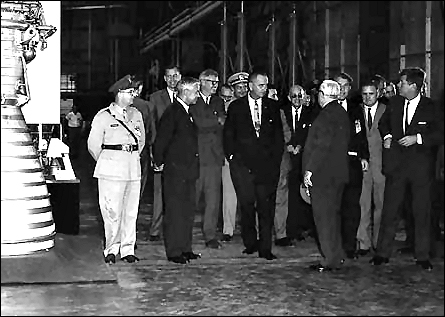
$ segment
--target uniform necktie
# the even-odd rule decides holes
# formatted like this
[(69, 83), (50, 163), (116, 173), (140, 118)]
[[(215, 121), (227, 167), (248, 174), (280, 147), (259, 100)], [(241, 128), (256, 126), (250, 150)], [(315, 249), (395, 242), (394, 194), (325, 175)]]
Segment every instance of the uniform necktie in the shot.
[(368, 107), (367, 119), (368, 129), (371, 130), (372, 124), (372, 118), (371, 111), (371, 107)]
[(405, 115), (404, 128), (404, 132), (406, 135), (408, 128), (409, 124), (408, 117), (408, 109), (410, 101), (407, 101), (407, 103), (405, 107)]
[(254, 125), (257, 135), (259, 135), (260, 127), (260, 123), (259, 106), (257, 100), (255, 100), (254, 113)]

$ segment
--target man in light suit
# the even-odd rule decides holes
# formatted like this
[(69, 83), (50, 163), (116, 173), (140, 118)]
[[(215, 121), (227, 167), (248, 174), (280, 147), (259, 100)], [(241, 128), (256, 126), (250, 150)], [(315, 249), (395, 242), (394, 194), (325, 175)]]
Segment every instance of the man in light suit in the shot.
[[(284, 138), (279, 106), (277, 102), (267, 97), (268, 76), (264, 73), (254, 72), (249, 77), (249, 85), (250, 91), (247, 95), (232, 102), (229, 107), (224, 127), (224, 149), (225, 155), (230, 164), (231, 175), (241, 209), (241, 234), (245, 248), (243, 253), (248, 254), (258, 253), (259, 257), (269, 260), (277, 259), (271, 251), (272, 247), (272, 232), (274, 217), (274, 199), (280, 172), (280, 165), (284, 148)], [(257, 213), (259, 222), (259, 240), (257, 240), (256, 219)]]
[[(357, 233), (357, 238), (359, 245), (358, 250), (358, 254), (362, 256), (368, 254), (377, 244), (377, 240), (380, 224), (383, 203), (385, 183), (385, 177), (382, 173), (382, 139), (378, 127), (379, 122), (386, 109), (386, 105), (378, 101), (378, 87), (375, 82), (371, 81), (363, 83), (361, 90), (362, 98), (363, 102), (362, 106), (366, 120), (366, 132), (368, 141), (370, 157), (368, 170), (364, 172), (363, 179), (362, 193), (360, 198), (361, 214), (360, 224)], [(373, 201), (374, 205), (374, 211), (371, 210)]]
[(199, 97), (195, 105), (190, 110), (198, 130), (199, 160), (200, 170), (199, 177), (196, 184), (196, 206), (199, 206), (200, 198), (204, 196), (203, 232), (206, 246), (215, 249), (219, 249), (221, 245), (217, 237), (217, 225), (220, 212), (222, 175), (222, 168), (224, 161), (224, 155), (222, 139), (223, 127), (225, 119), (225, 114), (223, 101), (220, 97), (215, 95), (217, 91), (219, 80), (218, 73), (212, 69), (206, 69), (199, 75), (200, 85)]
[(163, 187), (165, 210), (163, 225), (164, 241), (167, 259), (172, 262), (180, 264), (185, 264), (191, 260), (201, 257), (192, 251), (192, 243), (196, 193), (196, 181), (199, 175), (198, 132), (189, 108), (196, 103), (199, 95), (199, 82), (197, 78), (185, 77), (178, 82), (178, 95), (174, 102), (167, 108), (160, 121), (158, 133), (153, 148), (153, 156), (155, 168), (163, 171)]
[(341, 220), (340, 207), (344, 187), (349, 178), (348, 147), (350, 136), (350, 124), (347, 112), (337, 101), (340, 91), (340, 85), (332, 80), (324, 80), (320, 86), (318, 96), (320, 105), (322, 109), (309, 130), (303, 155), (304, 184), (309, 190), (318, 239), (316, 241), (323, 259), (319, 263), (310, 265), (310, 269), (320, 272), (330, 271), (335, 269), (339, 269), (343, 261), (344, 255), (341, 237)]
[(398, 212), (402, 203), (407, 185), (411, 188), (414, 223), (415, 252), (416, 262), (422, 269), (431, 270), (433, 266), (429, 260), (431, 220), (431, 189), (434, 176), (434, 168), (435, 156), (432, 150), (435, 146), (443, 144), (444, 138), (444, 127), (443, 114), (438, 106), (429, 98), (421, 95), (422, 88), (424, 83), (424, 71), (418, 68), (407, 68), (400, 72), (399, 95), (392, 98), (379, 124), (379, 129), (384, 141), (383, 160), (383, 172), (386, 177), (384, 200), (381, 223), (375, 256), (370, 261), (374, 266), (389, 262), (399, 219)]
[(94, 116), (87, 142), (89, 152), (96, 162), (94, 177), (98, 179), (99, 199), (100, 209), (104, 224), (105, 238), (105, 247), (103, 253), (107, 264), (115, 263), (116, 257), (120, 252), (121, 260), (133, 263), (139, 260), (134, 254), (136, 239), (136, 223), (138, 214), (141, 172), (140, 157), (145, 145), (145, 130), (142, 115), (136, 108), (130, 107), (136, 94), (137, 84), (133, 81), (131, 75), (126, 75), (109, 88), (109, 92), (113, 92), (116, 100), (107, 107), (102, 109)]
[[(154, 139), (156, 138), (160, 120), (165, 110), (174, 102), (176, 95), (176, 88), (177, 84), (181, 78), (181, 74), (179, 68), (176, 66), (170, 66), (165, 69), (164, 79), (167, 85), (166, 89), (159, 90), (153, 93), (149, 96), (149, 100), (154, 106), (153, 112), (156, 123), (155, 127), (156, 127), (153, 138)], [(159, 241), (161, 232), (163, 217), (162, 180), (162, 172), (155, 170), (154, 177), (153, 175), (154, 181), (153, 214), (151, 223), (149, 241)]]

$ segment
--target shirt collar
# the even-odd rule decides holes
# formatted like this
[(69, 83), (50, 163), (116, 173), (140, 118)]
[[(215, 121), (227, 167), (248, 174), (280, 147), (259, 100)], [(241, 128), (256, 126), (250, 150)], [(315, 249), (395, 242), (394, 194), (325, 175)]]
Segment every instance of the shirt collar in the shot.
[(189, 112), (189, 107), (182, 99), (178, 97), (178, 98), (175, 99), (183, 106), (183, 107), (188, 114)]
[(410, 104), (411, 105), (418, 105), (419, 101), (420, 103), (421, 94), (419, 93), (418, 92), (417, 96), (410, 100), (406, 99), (405, 101), (405, 105), (409, 100)]

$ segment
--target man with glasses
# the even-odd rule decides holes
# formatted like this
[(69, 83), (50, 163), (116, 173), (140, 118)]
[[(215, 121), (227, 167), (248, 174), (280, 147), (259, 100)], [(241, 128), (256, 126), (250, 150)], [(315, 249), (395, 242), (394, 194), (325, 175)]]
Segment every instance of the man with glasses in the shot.
[(370, 157), (363, 109), (349, 98), (352, 82), (352, 77), (346, 73), (341, 73), (335, 77), (335, 80), (340, 86), (339, 102), (348, 114), (350, 125), (350, 139), (347, 152), (349, 165), (349, 181), (345, 186), (341, 203), (341, 207), (342, 241), (344, 250), (348, 259), (358, 259), (357, 244), (357, 234), (360, 223), (361, 215), (360, 196), (361, 196), (363, 180), (363, 172), (367, 172), (369, 165), (369, 157)]
[(222, 142), (222, 136), (225, 114), (223, 100), (216, 93), (218, 88), (219, 78), (218, 73), (212, 69), (206, 69), (199, 75), (200, 85), (199, 97), (194, 106), (190, 108), (190, 112), (198, 129), (199, 167), (199, 177), (196, 183), (196, 205), (199, 209), (201, 197), (204, 196), (203, 231), (206, 246), (210, 248), (217, 249), (222, 248), (217, 238), (217, 231), (218, 219), (220, 208), (222, 173), (222, 166), (224, 162), (224, 154)]
[[(170, 66), (165, 69), (164, 80), (166, 82), (167, 88), (159, 90), (153, 93), (149, 96), (149, 101), (154, 105), (153, 114), (156, 124), (153, 139), (157, 137), (157, 132), (160, 120), (165, 110), (174, 102), (177, 92), (176, 87), (181, 78), (181, 74), (179, 68), (176, 66)], [(149, 241), (159, 241), (161, 237), (163, 213), (162, 184), (162, 171), (156, 169), (153, 176), (154, 180), (153, 189), (154, 187), (153, 198), (153, 214), (151, 223)]]
[(99, 204), (104, 224), (105, 238), (104, 256), (106, 263), (115, 263), (116, 257), (120, 252), (121, 260), (131, 263), (139, 260), (134, 254), (136, 239), (136, 224), (138, 213), (140, 189), (141, 185), (141, 172), (140, 157), (145, 145), (145, 130), (142, 115), (136, 108), (130, 107), (136, 94), (137, 84), (133, 81), (131, 76), (127, 75), (110, 87), (109, 91), (115, 95), (115, 101), (105, 108), (100, 110), (93, 119), (89, 136), (87, 142), (88, 150), (96, 162), (96, 165), (93, 176), (98, 179)]

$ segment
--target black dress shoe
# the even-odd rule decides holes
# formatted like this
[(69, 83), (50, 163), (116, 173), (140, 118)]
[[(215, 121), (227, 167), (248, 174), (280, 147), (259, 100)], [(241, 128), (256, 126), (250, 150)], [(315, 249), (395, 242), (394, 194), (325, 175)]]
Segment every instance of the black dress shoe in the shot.
[(270, 251), (269, 253), (259, 254), (260, 259), (261, 258), (265, 258), (267, 260), (273, 260), (278, 258), (272, 253)]
[(222, 247), (220, 243), (215, 239), (212, 239), (210, 240), (205, 243), (206, 247), (212, 248), (215, 249), (220, 249)]
[(389, 262), (389, 259), (385, 257), (383, 257), (376, 255), (378, 256), (375, 256), (368, 262), (374, 265), (378, 265), (385, 264)]
[(116, 263), (116, 257), (115, 255), (110, 253), (111, 254), (108, 254), (105, 258), (105, 263), (109, 264), (110, 263)]
[(120, 259), (123, 261), (127, 261), (125, 262), (130, 263), (138, 262), (139, 260), (139, 258), (133, 255), (128, 255)]
[(243, 254), (249, 254), (249, 255), (254, 253), (258, 251), (259, 250), (255, 247), (251, 248), (247, 248), (242, 251)]
[(430, 271), (434, 268), (433, 267), (429, 260), (425, 260), (423, 261), (416, 261), (416, 265), (419, 265), (422, 269)]
[(160, 239), (161, 239), (159, 235), (150, 235), (149, 237), (149, 241), (156, 242), (156, 241), (160, 241)]
[(201, 254), (197, 254), (193, 252), (184, 252), (183, 251), (182, 256), (188, 260), (192, 260), (196, 259), (201, 258)]
[(309, 269), (322, 273), (320, 272), (326, 272), (333, 271), (333, 268), (329, 267), (330, 266), (325, 266), (319, 263), (317, 264), (313, 264), (309, 266)]
[(366, 256), (369, 252), (370, 254), (370, 249), (359, 249), (357, 252), (358, 255), (361, 256)]
[(275, 240), (275, 245), (278, 246), (286, 247), (287, 246), (292, 246), (293, 244), (290, 238), (286, 237), (283, 238)]
[(232, 239), (234, 237), (228, 234), (223, 234), (222, 239), (222, 241), (226, 242), (230, 242)]
[(168, 260), (169, 261), (180, 264), (185, 264), (190, 261), (182, 255), (178, 256), (170, 257), (167, 258)]
[(357, 255), (356, 251), (346, 251), (345, 254), (346, 252), (346, 256), (348, 259), (352, 259), (354, 260), (358, 259), (358, 253)]

